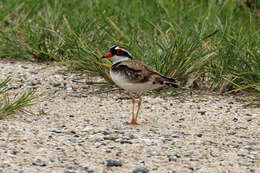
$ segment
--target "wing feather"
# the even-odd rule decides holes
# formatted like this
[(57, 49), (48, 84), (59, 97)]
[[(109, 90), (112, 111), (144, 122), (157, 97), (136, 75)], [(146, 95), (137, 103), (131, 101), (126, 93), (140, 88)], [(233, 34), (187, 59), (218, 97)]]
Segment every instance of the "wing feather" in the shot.
[(113, 65), (112, 68), (113, 72), (117, 72), (123, 74), (121, 75), (125, 75), (129, 82), (134, 83), (140, 83), (149, 81), (151, 74), (147, 66), (139, 62), (135, 61), (124, 61)]

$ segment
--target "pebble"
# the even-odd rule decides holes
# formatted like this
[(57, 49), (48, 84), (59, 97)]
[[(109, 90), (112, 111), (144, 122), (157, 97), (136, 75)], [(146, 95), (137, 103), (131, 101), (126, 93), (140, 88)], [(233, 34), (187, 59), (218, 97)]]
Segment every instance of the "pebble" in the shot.
[(197, 134), (198, 137), (202, 137), (204, 135), (202, 134)]
[(34, 80), (32, 81), (31, 81), (29, 85), (32, 86), (40, 85), (42, 83), (38, 80)]
[(234, 119), (233, 117), (233, 121), (236, 122), (239, 120), (235, 117)]
[(133, 171), (133, 173), (149, 173), (149, 170), (147, 168), (143, 167), (137, 167), (139, 168), (135, 168)]
[(120, 143), (123, 144), (133, 144), (131, 141), (127, 140), (121, 140)]
[(121, 167), (122, 165), (122, 161), (120, 160), (107, 160), (107, 162), (106, 166), (109, 167)]
[(198, 111), (198, 113), (202, 114), (200, 115), (205, 115), (206, 113), (206, 111)]
[(168, 156), (169, 161), (173, 161), (176, 162), (177, 161), (177, 157), (175, 155), (173, 156)]
[(50, 86), (57, 87), (61, 86), (61, 83), (59, 82), (51, 82), (50, 84), (52, 85)]

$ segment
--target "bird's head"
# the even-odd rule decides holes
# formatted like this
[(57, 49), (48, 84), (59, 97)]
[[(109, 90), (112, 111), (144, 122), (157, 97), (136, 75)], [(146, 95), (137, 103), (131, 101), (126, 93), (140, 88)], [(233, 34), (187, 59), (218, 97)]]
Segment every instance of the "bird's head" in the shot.
[(121, 61), (130, 60), (132, 59), (132, 55), (130, 53), (127, 49), (127, 48), (119, 46), (112, 46), (107, 54), (102, 57), (103, 58), (111, 58), (113, 61), (113, 63), (116, 63)]

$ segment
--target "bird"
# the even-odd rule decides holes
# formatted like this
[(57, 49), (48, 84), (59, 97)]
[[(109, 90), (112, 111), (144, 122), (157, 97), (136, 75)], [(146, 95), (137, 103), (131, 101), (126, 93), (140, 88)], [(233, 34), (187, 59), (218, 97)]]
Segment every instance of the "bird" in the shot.
[[(132, 117), (131, 121), (126, 124), (133, 125), (138, 125), (137, 120), (141, 105), (142, 101), (141, 97), (144, 92), (160, 88), (164, 86), (168, 86), (178, 88), (178, 85), (176, 79), (167, 77), (154, 70), (147, 65), (141, 62), (134, 60), (131, 54), (126, 47), (115, 45), (110, 48), (108, 53), (100, 58), (107, 59), (111, 58), (113, 62), (112, 66), (110, 69), (110, 76), (112, 80), (116, 85), (125, 90), (129, 92), (132, 99)], [(135, 107), (135, 98), (133, 94), (137, 95), (139, 98), (138, 105), (136, 115), (134, 111)]]

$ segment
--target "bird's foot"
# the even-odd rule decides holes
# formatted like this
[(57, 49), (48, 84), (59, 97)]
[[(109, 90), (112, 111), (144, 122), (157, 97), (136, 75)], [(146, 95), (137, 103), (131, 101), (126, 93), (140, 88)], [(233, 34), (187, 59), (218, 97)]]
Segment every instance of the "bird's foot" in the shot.
[(139, 125), (135, 119), (132, 119), (131, 122), (126, 122), (127, 125)]

